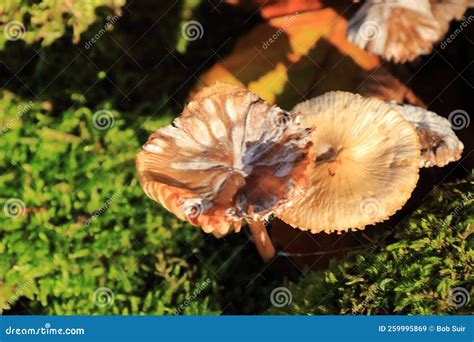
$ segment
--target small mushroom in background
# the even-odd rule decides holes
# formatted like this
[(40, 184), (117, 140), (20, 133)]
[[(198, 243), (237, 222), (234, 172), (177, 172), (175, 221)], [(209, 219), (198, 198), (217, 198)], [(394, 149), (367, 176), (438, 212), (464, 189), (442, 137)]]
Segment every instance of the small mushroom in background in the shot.
[(137, 156), (136, 161), (138, 177), (141, 185), (147, 195), (180, 218), (217, 236), (222, 236), (233, 230), (240, 231), (242, 220), (247, 220), (255, 243), (262, 258), (267, 261), (275, 255), (275, 249), (262, 222), (270, 215), (284, 209), (305, 187), (306, 179), (302, 176), (305, 168), (304, 158), (309, 146), (309, 131), (299, 124), (300, 114), (289, 113), (275, 106), (269, 105), (255, 94), (243, 88), (218, 83), (199, 92), (173, 123), (152, 133), (147, 142)]
[(312, 129), (311, 138), (313, 144), (308, 154), (309, 164), (306, 174), (311, 184), (304, 194), (282, 213), (277, 216), (292, 226), (315, 233), (323, 231), (328, 233), (348, 231), (350, 229), (362, 229), (367, 225), (382, 221), (388, 218), (401, 208), (410, 197), (418, 180), (420, 152), (418, 136), (413, 125), (404, 119), (399, 112), (381, 100), (374, 98), (365, 98), (359, 95), (345, 92), (331, 92), (301, 103), (294, 108), (291, 113), (303, 113), (302, 124), (306, 127)]
[(367, 0), (349, 22), (347, 36), (354, 44), (374, 54), (382, 56), (386, 60), (401, 63), (412, 61), (417, 57), (431, 52), (434, 44), (442, 40), (449, 28), (449, 24), (453, 19), (460, 20), (468, 7), (473, 6), (472, 0), (403, 0), (391, 1)]
[(419, 137), (421, 148), (421, 152), (420, 167), (430, 167), (434, 166), (443, 167), (449, 163), (460, 159), (464, 146), (462, 142), (457, 137), (451, 127), (450, 123), (447, 119), (440, 116), (435, 113), (422, 108), (410, 105), (399, 105), (392, 102), (387, 102), (391, 107), (399, 111), (401, 115), (415, 126)]

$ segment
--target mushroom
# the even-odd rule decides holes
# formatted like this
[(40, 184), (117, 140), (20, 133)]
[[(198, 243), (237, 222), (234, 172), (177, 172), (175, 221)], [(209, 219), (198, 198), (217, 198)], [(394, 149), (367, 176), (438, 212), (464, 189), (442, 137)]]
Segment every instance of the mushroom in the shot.
[(375, 98), (365, 98), (359, 95), (345, 92), (330, 92), (299, 104), (292, 110), (292, 114), (303, 113), (301, 124), (312, 130), (311, 135), (312, 145), (308, 153), (309, 164), (306, 171), (306, 176), (311, 184), (301, 197), (293, 201), (293, 205), (278, 215), (284, 221), (292, 226), (315, 233), (323, 231), (328, 233), (362, 229), (367, 225), (385, 220), (402, 207), (411, 195), (418, 179), (420, 153), (418, 136), (413, 125), (403, 118), (398, 112), (383, 101)]
[(413, 60), (420, 55), (430, 54), (434, 44), (442, 39), (448, 30), (450, 21), (454, 19), (460, 20), (463, 14), (469, 6), (468, 0), (404, 0), (390, 1), (368, 0), (361, 7), (349, 22), (347, 35), (349, 40), (358, 46), (374, 54), (382, 56), (385, 60), (401, 63)]
[(248, 90), (229, 85), (218, 83), (199, 92), (173, 123), (152, 133), (136, 159), (138, 178), (142, 187), (147, 195), (180, 218), (217, 236), (222, 236), (233, 230), (238, 232), (244, 219), (249, 222), (249, 228), (262, 258), (266, 261), (276, 254), (263, 222), (272, 214), (283, 210), (305, 187), (306, 178), (302, 176), (305, 168), (304, 157), (309, 147), (309, 131), (299, 124), (300, 118), (299, 113), (290, 113), (269, 104)]
[(450, 22), (455, 19), (456, 20), (460, 20), (463, 16), (466, 11), (469, 7), (473, 7), (474, 4), (472, 0), (430, 0), (431, 10), (434, 17), (440, 26), (441, 27), (442, 37), (448, 31)]
[(393, 102), (387, 102), (390, 106), (400, 112), (403, 117), (412, 123), (415, 127), (419, 137), (421, 148), (421, 152), (420, 167), (430, 167), (435, 166), (442, 167), (453, 161), (459, 160), (461, 156), (464, 147), (462, 142), (458, 139), (451, 127), (450, 123), (447, 119), (440, 116), (435, 113), (419, 107), (410, 105), (399, 105)]

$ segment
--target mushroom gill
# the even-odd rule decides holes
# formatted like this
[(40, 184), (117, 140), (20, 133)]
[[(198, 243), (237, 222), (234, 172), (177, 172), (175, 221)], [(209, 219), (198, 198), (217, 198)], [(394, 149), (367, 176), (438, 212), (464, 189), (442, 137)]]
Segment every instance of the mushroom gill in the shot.
[(296, 113), (289, 113), (275, 106), (269, 105), (255, 94), (243, 88), (218, 83), (199, 92), (173, 123), (152, 133), (136, 159), (138, 178), (146, 194), (179, 217), (219, 236), (226, 234), (232, 227), (239, 231), (242, 219), (259, 221), (288, 204), (297, 193), (295, 189), (303, 190), (305, 180), (302, 176), (305, 166), (303, 160), (309, 143), (308, 136), (309, 131), (299, 124), (300, 116)]

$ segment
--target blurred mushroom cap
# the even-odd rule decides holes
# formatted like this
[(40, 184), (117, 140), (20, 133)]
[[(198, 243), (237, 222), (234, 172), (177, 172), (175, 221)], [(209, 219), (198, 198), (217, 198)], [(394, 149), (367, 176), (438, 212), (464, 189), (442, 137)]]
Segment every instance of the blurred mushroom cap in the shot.
[(298, 104), (291, 112), (303, 114), (302, 124), (307, 128), (314, 129), (311, 134), (312, 145), (307, 157), (310, 161), (307, 171), (307, 176), (311, 184), (303, 196), (294, 201), (292, 205), (279, 215), (282, 220), (295, 227), (315, 233), (323, 231), (328, 233), (346, 231), (350, 229), (361, 229), (368, 225), (385, 220), (403, 206), (410, 196), (417, 183), (419, 167), (419, 142), (414, 126), (404, 119), (399, 113), (384, 102), (375, 98), (365, 98), (359, 95), (345, 92), (331, 92)]
[(243, 88), (218, 83), (199, 92), (173, 123), (152, 133), (136, 159), (138, 178), (146, 194), (182, 219), (202, 227), (205, 232), (212, 232), (218, 236), (226, 234), (232, 227), (239, 231), (242, 219), (260, 220), (286, 206), (296, 194), (304, 188), (305, 179), (302, 175), (305, 167), (304, 158), (309, 142), (309, 131), (299, 124), (300, 116), (269, 105), (255, 94)]
[(448, 30), (450, 22), (453, 20), (460, 20), (468, 7), (474, 5), (474, 2), (471, 0), (430, 0), (432, 14), (439, 24), (441, 28), (441, 32), (443, 36)]
[(401, 63), (414, 60), (418, 56), (430, 53), (435, 43), (441, 40), (448, 29), (450, 21), (454, 19), (460, 19), (468, 6), (468, 0), (403, 0), (391, 1), (367, 0), (348, 23), (348, 39), (358, 46), (374, 54), (382, 56), (385, 60)]
[(419, 107), (410, 105), (398, 105), (392, 102), (387, 102), (390, 106), (400, 112), (401, 115), (415, 126), (419, 137), (421, 150), (420, 167), (430, 167), (434, 166), (443, 167), (449, 163), (460, 159), (464, 146), (462, 142), (457, 137), (451, 127), (450, 123), (447, 119), (440, 116), (435, 113)]

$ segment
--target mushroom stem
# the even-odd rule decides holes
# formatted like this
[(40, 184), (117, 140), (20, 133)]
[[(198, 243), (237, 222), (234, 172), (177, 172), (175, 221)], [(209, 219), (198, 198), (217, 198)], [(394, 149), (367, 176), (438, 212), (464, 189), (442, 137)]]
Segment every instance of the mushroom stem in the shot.
[(260, 255), (263, 261), (266, 262), (270, 261), (276, 254), (276, 251), (268, 234), (266, 227), (262, 221), (249, 221), (249, 227), (253, 240)]

